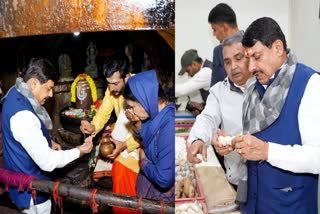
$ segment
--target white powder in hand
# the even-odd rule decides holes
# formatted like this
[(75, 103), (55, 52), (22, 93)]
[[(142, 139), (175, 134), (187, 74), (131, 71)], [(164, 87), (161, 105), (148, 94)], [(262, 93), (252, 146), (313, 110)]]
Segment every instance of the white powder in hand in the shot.
[(228, 145), (232, 145), (232, 139), (236, 137), (234, 136), (219, 136), (218, 139), (219, 143), (224, 146)]

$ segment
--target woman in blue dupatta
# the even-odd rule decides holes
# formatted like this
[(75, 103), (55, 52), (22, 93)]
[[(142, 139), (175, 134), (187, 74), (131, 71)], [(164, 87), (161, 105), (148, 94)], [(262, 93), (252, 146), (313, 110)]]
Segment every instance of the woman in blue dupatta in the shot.
[(170, 96), (162, 88), (159, 84), (155, 70), (138, 73), (129, 79), (124, 91), (124, 95), (127, 105), (126, 115), (133, 125), (137, 135), (141, 140), (140, 159), (140, 169), (137, 180), (137, 197), (159, 200), (174, 201), (174, 192), (175, 170), (174, 154), (175, 150), (174, 143), (174, 118), (175, 106), (170, 100)]

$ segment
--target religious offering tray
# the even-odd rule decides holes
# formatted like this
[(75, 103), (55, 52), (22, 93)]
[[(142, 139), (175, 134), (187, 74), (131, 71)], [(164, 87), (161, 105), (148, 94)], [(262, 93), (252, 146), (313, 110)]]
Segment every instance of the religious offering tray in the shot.
[(205, 201), (204, 196), (199, 180), (199, 176), (196, 169), (193, 164), (187, 161), (187, 148), (186, 141), (187, 137), (176, 136), (175, 139), (175, 178), (175, 202), (189, 202), (198, 201), (203, 202)]
[(69, 109), (69, 108), (61, 111), (60, 116), (60, 122), (63, 128), (74, 133), (80, 134), (81, 133), (80, 128), (81, 122), (82, 120), (86, 120), (90, 122), (92, 120), (92, 116), (89, 116), (88, 112), (86, 110), (80, 109)]

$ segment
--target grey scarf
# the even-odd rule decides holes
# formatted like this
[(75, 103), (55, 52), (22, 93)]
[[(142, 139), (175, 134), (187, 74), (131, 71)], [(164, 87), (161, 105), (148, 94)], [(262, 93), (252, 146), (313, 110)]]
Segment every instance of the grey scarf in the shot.
[(251, 83), (248, 87), (244, 97), (243, 112), (243, 132), (244, 134), (248, 133), (253, 134), (263, 130), (271, 125), (279, 116), (286, 99), (291, 83), (295, 70), (297, 61), (295, 55), (289, 53), (287, 62), (283, 65), (278, 75), (272, 83), (266, 90), (264, 95), (262, 99), (260, 99), (259, 94), (255, 86), (255, 81)]
[(23, 79), (19, 77), (16, 79), (16, 83), (15, 86), (18, 92), (19, 92), (28, 99), (32, 106), (34, 110), (38, 116), (45, 125), (47, 129), (52, 129), (52, 122), (50, 117), (48, 113), (44, 107), (38, 102), (30, 90), (28, 86), (23, 80)]
[[(264, 96), (260, 100), (260, 96), (255, 86), (255, 81), (248, 81), (247, 89), (244, 97), (243, 110), (243, 133), (246, 134), (248, 133), (253, 134), (261, 131), (265, 129), (271, 125), (279, 116), (286, 100), (287, 95), (295, 72), (297, 60), (294, 54), (289, 53), (287, 62), (283, 65), (278, 76), (274, 80), (270, 86), (266, 90)], [(237, 191), (236, 201), (238, 204), (245, 203), (247, 199), (247, 164), (245, 159), (241, 158), (240, 173), (240, 179)]]

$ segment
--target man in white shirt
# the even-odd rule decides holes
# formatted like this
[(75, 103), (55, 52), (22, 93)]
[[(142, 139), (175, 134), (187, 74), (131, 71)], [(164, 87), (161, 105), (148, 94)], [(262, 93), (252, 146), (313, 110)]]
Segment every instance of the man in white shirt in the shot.
[[(248, 60), (245, 56), (245, 51), (241, 43), (243, 35), (243, 31), (240, 31), (225, 39), (222, 43), (223, 47), (224, 65), (228, 76), (224, 81), (216, 83), (213, 87), (210, 88), (210, 93), (208, 97), (206, 106), (200, 115), (197, 116), (195, 123), (192, 128), (188, 140), (189, 145), (187, 156), (189, 161), (193, 163), (201, 163), (200, 159), (196, 157), (197, 153), (202, 154), (203, 160), (207, 161), (207, 147), (211, 145), (212, 138), (220, 126), (222, 131), (231, 135), (239, 135), (242, 131), (242, 115), (243, 93), (246, 82), (251, 76), (250, 72), (248, 70)], [(230, 182), (237, 185), (237, 180), (231, 179), (234, 177), (238, 178), (238, 176), (233, 176), (234, 172), (238, 173), (237, 166), (233, 167), (229, 164), (233, 165), (236, 161), (234, 159), (239, 159), (239, 155), (235, 152), (229, 153), (231, 148), (225, 147), (217, 147), (216, 150), (223, 156), (225, 151), (230, 154), (224, 156), (224, 162), (227, 170), (227, 174)]]
[[(53, 92), (54, 82), (57, 80), (54, 68), (50, 62), (42, 58), (32, 59), (24, 76), (17, 78), (15, 86), (11, 88), (6, 96), (2, 111), (3, 159), (4, 168), (12, 171), (31, 175), (39, 179), (50, 180), (46, 173), (58, 168), (63, 167), (74, 160), (80, 157), (80, 154), (90, 153), (92, 149), (92, 137), (87, 138), (83, 144), (73, 149), (62, 151), (60, 145), (52, 141), (49, 134), (49, 129), (52, 129), (52, 122), (49, 115), (43, 106), (48, 98), (53, 97)], [(50, 213), (51, 209), (51, 201), (48, 195), (38, 192), (34, 201), (31, 197), (31, 192), (27, 190), (21, 191), (16, 187), (9, 188), (9, 195), (11, 199), (23, 213)]]
[(204, 103), (192, 102), (192, 105), (196, 108), (194, 113), (199, 114), (202, 110), (206, 101), (207, 97), (209, 93), (211, 77), (212, 73), (211, 67), (212, 65), (211, 61), (207, 60), (203, 61), (201, 57), (198, 56), (197, 50), (191, 49), (185, 52), (181, 58), (181, 65), (182, 67), (178, 75), (182, 75), (187, 73), (190, 78), (186, 81), (182, 83), (175, 84), (175, 96), (178, 97), (182, 96), (186, 96), (198, 90), (201, 94), (202, 99)]
[[(320, 171), (320, 137), (317, 133), (320, 129), (320, 99), (318, 99), (320, 91), (320, 77), (318, 73), (309, 67), (297, 62), (296, 58), (287, 47), (285, 36), (277, 22), (270, 18), (264, 17), (256, 20), (248, 27), (244, 35), (242, 43), (245, 48), (249, 63), (249, 70), (256, 78), (248, 84), (244, 98), (243, 115), (243, 136), (236, 137), (233, 141), (235, 149), (243, 158), (247, 159), (248, 175), (240, 178), (238, 189), (242, 189), (242, 193), (246, 193), (247, 198), (241, 206), (241, 213), (317, 213), (317, 197), (318, 175)], [(241, 188), (242, 182), (247, 189)]]

